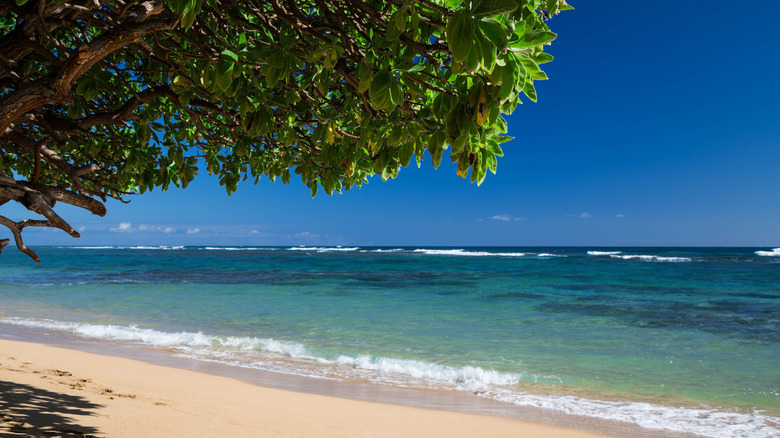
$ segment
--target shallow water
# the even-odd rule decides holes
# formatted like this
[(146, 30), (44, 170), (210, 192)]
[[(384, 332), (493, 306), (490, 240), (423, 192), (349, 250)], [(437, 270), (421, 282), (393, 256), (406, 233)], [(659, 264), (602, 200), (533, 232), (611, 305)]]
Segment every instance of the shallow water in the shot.
[(385, 384), (467, 390), (497, 400), (711, 436), (775, 436), (780, 434), (780, 379), (776, 370), (780, 359), (780, 251), (767, 248), (335, 248), (102, 247), (98, 248), (43, 248), (37, 251), (45, 262), (38, 266), (16, 252), (3, 253), (0, 271), (0, 322), (9, 327), (36, 327), (93, 339), (109, 339), (168, 348), (198, 360), (218, 361), (244, 367), (338, 379), (352, 378)]

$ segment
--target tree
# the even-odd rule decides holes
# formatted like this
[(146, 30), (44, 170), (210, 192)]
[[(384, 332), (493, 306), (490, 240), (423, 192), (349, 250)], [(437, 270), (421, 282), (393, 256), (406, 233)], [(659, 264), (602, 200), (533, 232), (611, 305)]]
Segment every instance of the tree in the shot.
[[(15, 221), (0, 215), (0, 223), (11, 230), (18, 248), (38, 262), (38, 256), (24, 244), (20, 233), (27, 226), (57, 227), (77, 238), (79, 234), (52, 209), (60, 201), (103, 216), (107, 198), (123, 200), (128, 195), (158, 188), (186, 187), (201, 168), (217, 177), (230, 195), (241, 181), (251, 178), (257, 183), (262, 175), (288, 183), (295, 172), (315, 195), (319, 187), (329, 194), (362, 185), (373, 174), (392, 179), (414, 159), (419, 166), (427, 149), (434, 166), (438, 166), (447, 148), (459, 175), (481, 184), (489, 170), (495, 173), (507, 127), (502, 115), (513, 112), (522, 95), (535, 102), (534, 81), (547, 78), (538, 66), (553, 59), (542, 48), (556, 37), (545, 23), (550, 16), (570, 7), (562, 0), (220, 0), (80, 1), (0, 0), (0, 205), (13, 200), (44, 218)], [(0, 240), (0, 251), (10, 241)]]

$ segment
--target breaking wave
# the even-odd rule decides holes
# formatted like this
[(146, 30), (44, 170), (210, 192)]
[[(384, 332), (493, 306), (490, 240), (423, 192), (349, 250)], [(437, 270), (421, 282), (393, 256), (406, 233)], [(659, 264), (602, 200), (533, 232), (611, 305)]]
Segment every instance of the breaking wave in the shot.
[(316, 247), (301, 246), (297, 247), (291, 247), (287, 250), (296, 251), (311, 251), (323, 253), (324, 252), (345, 252), (358, 251), (360, 247), (343, 247), (339, 246), (333, 247)]
[(673, 262), (677, 263), (684, 262), (690, 262), (693, 260), (688, 257), (672, 257), (668, 256), (646, 255), (622, 255), (618, 254), (616, 255), (610, 255), (610, 257), (615, 258), (626, 260), (637, 260), (649, 262)]
[[(359, 378), (374, 382), (402, 386), (435, 387), (471, 391), (482, 397), (524, 406), (532, 406), (569, 414), (633, 423), (645, 428), (655, 428), (692, 433), (715, 438), (737, 437), (742, 438), (779, 436), (778, 419), (758, 412), (725, 411), (705, 406), (695, 407), (666, 406), (634, 401), (605, 401), (575, 396), (545, 395), (528, 393), (515, 386), (522, 381), (535, 377), (472, 366), (449, 366), (418, 360), (382, 357), (367, 354), (345, 355), (322, 354), (315, 348), (293, 342), (253, 337), (221, 336), (189, 332), (167, 332), (130, 325), (105, 325), (10, 317), (0, 319), (0, 323), (67, 332), (90, 339), (128, 342), (173, 350), (188, 358), (237, 366), (321, 378)], [(294, 359), (279, 362), (278, 357)]]
[(488, 256), (511, 257), (522, 257), (528, 255), (527, 253), (512, 252), (510, 253), (495, 252), (475, 251), (468, 251), (461, 249), (416, 249), (412, 252), (428, 255), (445, 256), (473, 256), (477, 257), (481, 256), (483, 257)]
[(623, 253), (620, 251), (587, 251), (587, 254), (593, 256), (606, 256), (617, 255)]

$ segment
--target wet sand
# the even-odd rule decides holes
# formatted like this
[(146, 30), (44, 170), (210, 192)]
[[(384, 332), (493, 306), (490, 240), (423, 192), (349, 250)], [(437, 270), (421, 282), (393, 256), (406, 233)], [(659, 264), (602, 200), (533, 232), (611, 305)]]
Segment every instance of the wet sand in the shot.
[(477, 437), (594, 437), (603, 435), (506, 417), (406, 406), (269, 388), (233, 378), (128, 359), (48, 346), (36, 343), (0, 340), (0, 436), (65, 436), (132, 437), (140, 436), (197, 437), (227, 436), (238, 437), (340, 437), (351, 436), (392, 437)]

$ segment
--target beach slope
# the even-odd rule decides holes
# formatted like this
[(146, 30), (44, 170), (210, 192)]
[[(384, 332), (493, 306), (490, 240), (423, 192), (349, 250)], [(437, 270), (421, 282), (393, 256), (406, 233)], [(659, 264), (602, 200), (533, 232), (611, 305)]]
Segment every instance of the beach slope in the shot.
[(0, 436), (191, 437), (315, 437), (478, 437), (562, 437), (581, 438), (598, 436), (590, 433), (506, 418), (409, 407), (337, 398), (261, 387), (231, 378), (160, 366), (133, 360), (52, 347), (34, 343), (0, 340)]

